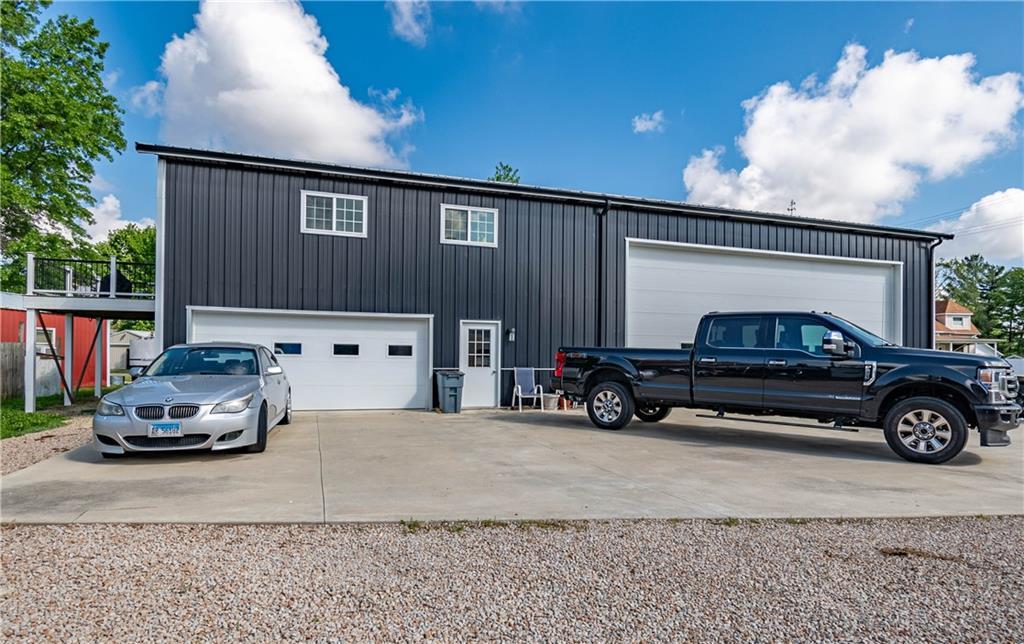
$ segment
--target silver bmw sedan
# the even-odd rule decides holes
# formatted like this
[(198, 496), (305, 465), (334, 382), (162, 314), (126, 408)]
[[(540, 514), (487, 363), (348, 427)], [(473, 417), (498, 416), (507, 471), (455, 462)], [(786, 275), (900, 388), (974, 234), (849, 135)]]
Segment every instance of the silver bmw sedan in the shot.
[(285, 373), (273, 354), (261, 345), (238, 343), (177, 344), (163, 351), (134, 382), (102, 398), (93, 419), (94, 446), (105, 457), (115, 457), (131, 452), (200, 449), (225, 450), (244, 447), (251, 452), (264, 452), (269, 430), (279, 424), (286, 425), (292, 421), (291, 390)]

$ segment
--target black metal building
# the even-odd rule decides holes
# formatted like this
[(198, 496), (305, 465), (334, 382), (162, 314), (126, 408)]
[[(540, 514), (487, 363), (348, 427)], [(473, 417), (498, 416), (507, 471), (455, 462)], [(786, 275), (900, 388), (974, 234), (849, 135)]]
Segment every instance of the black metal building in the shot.
[[(628, 275), (630, 248), (665, 249), (666, 257), (651, 256), (648, 271), (667, 270), (676, 246), (648, 242), (679, 242), (680, 253), (712, 249), (707, 262), (720, 262), (730, 249), (742, 249), (762, 267), (807, 256), (827, 267), (829, 259), (847, 260), (853, 272), (891, 266), (893, 313), (884, 315), (905, 345), (932, 346), (933, 250), (944, 237), (935, 233), (698, 206), (680, 203), (384, 170), (374, 170), (139, 143), (136, 150), (158, 156), (158, 331), (165, 346), (190, 339), (189, 307), (284, 311), (356, 312), (371, 314), (417, 314), (432, 317), (430, 368), (457, 367), (464, 361), (460, 320), (500, 320), (500, 367), (549, 367), (559, 345), (613, 345), (631, 342)], [(362, 198), (362, 236), (310, 234), (304, 192)], [(493, 246), (445, 242), (445, 207), (493, 209)], [(851, 276), (850, 288), (870, 289), (888, 277)], [(510, 375), (501, 377), (500, 396), (508, 397)], [(680, 267), (705, 257), (680, 255)], [(698, 308), (700, 297), (676, 294)], [(677, 279), (684, 284), (689, 275), (681, 268)], [(820, 264), (808, 265), (810, 275)]]

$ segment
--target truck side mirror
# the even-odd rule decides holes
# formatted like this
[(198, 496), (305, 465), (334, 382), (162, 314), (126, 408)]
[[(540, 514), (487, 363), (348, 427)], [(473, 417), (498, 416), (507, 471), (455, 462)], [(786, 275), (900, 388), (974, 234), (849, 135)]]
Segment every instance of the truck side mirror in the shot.
[(823, 351), (827, 354), (832, 356), (843, 357), (847, 356), (846, 342), (842, 334), (838, 331), (827, 331), (823, 336), (822, 343)]

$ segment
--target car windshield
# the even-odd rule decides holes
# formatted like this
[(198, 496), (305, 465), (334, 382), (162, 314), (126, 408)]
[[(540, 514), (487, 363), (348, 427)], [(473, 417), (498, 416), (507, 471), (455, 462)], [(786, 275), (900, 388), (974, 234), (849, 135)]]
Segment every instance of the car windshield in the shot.
[(255, 351), (251, 349), (219, 347), (172, 347), (158, 356), (145, 372), (145, 376), (206, 375), (257, 375), (257, 361)]
[(872, 346), (897, 346), (896, 344), (868, 331), (857, 325), (842, 318), (833, 315), (828, 318), (841, 329), (844, 333), (864, 342)]

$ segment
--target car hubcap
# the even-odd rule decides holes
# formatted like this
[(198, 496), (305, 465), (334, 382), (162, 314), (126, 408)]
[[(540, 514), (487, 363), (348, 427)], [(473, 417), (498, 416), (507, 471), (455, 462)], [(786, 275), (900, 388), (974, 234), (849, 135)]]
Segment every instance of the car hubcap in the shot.
[(926, 454), (941, 451), (950, 443), (952, 436), (952, 430), (948, 422), (942, 415), (930, 410), (921, 409), (909, 412), (902, 417), (897, 428), (898, 435), (903, 445), (916, 452)]
[(621, 415), (622, 409), (622, 402), (618, 395), (611, 391), (602, 391), (595, 396), (594, 403), (594, 410), (596, 415), (602, 422), (609, 423), (613, 422)]

